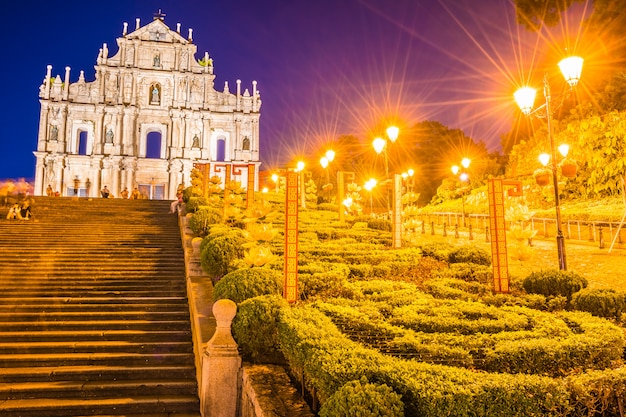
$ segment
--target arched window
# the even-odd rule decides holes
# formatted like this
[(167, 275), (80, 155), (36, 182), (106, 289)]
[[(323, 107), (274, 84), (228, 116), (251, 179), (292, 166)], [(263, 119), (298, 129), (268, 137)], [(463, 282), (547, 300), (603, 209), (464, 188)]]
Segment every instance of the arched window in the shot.
[(146, 139), (146, 158), (150, 158), (157, 159), (161, 158), (161, 146), (162, 136), (160, 132), (148, 132)]
[(216, 161), (225, 161), (225, 151), (226, 153), (225, 144), (225, 139), (221, 138), (217, 140), (216, 145)]
[(244, 137), (242, 144), (242, 150), (247, 151), (251, 150), (250, 149), (250, 140), (248, 137)]
[(79, 131), (78, 134), (78, 150), (77, 150), (79, 155), (87, 155), (87, 151), (88, 133), (87, 131)]

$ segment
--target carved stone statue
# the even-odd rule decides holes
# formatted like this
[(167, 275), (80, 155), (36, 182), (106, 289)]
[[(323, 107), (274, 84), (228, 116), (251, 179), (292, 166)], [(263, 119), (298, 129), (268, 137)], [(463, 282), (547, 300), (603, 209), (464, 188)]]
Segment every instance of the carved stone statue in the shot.
[(159, 104), (160, 102), (160, 95), (159, 90), (157, 84), (153, 85), (151, 93), (151, 104)]
[(110, 128), (107, 128), (105, 136), (105, 143), (113, 143), (114, 135), (114, 134), (113, 130), (109, 127)]
[(50, 128), (50, 134), (49, 139), (52, 141), (57, 141), (58, 139), (58, 129), (56, 125), (52, 125)]

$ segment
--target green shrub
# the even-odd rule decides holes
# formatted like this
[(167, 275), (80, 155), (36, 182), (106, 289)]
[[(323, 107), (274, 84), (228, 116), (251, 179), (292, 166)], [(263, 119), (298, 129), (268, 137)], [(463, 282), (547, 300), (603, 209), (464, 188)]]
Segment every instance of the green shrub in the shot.
[(485, 285), (480, 283), (450, 278), (428, 280), (424, 284), (425, 290), (436, 298), (445, 298), (467, 300), (474, 300), (491, 293), (491, 288)]
[(587, 280), (583, 277), (575, 273), (569, 271), (553, 270), (534, 272), (530, 274), (524, 279), (522, 284), (524, 289), (527, 293), (540, 294), (547, 297), (554, 296), (564, 296), (569, 301), (574, 293), (582, 289), (587, 287)]
[(240, 303), (250, 298), (268, 294), (282, 294), (282, 288), (281, 283), (282, 277), (282, 273), (268, 268), (257, 267), (255, 268), (242, 268), (231, 272), (225, 275), (215, 284), (213, 295), (214, 300), (223, 299), (229, 299), (237, 303)]
[(377, 385), (369, 383), (364, 376), (360, 381), (351, 381), (344, 385), (323, 404), (319, 412), (320, 417), (351, 417), (355, 416), (364, 417), (400, 417), (404, 416), (404, 405), (401, 400), (401, 396), (393, 391), (388, 385)]
[(373, 265), (372, 269), (372, 273), (373, 277), (378, 278), (385, 278), (390, 276), (392, 272), (392, 271), (391, 267), (389, 263), (381, 263), (379, 264)]
[(201, 205), (189, 219), (188, 225), (196, 236), (204, 237), (208, 232), (209, 226), (223, 221), (223, 216), (220, 210)]
[(282, 295), (270, 294), (247, 299), (239, 304), (237, 312), (232, 324), (233, 335), (243, 355), (244, 360), (256, 363), (280, 363), (282, 356), (278, 348), (277, 326), (281, 309), (289, 307)]
[(491, 265), (491, 255), (485, 250), (479, 247), (470, 245), (466, 245), (453, 249), (448, 256), (448, 261), (450, 264), (457, 263), (471, 263), (488, 266)]
[(357, 278), (361, 279), (370, 278), (373, 274), (373, 266), (369, 264), (365, 263), (365, 264), (349, 264), (350, 272), (349, 278)]
[(327, 240), (332, 239), (336, 237), (335, 229), (331, 228), (320, 228), (315, 230), (316, 235), (319, 240)]
[(448, 268), (438, 270), (437, 276), (444, 278), (450, 278), (462, 280), (469, 282), (478, 282), (487, 285), (493, 285), (493, 271), (491, 267), (474, 263), (451, 263)]
[(619, 416), (623, 415), (624, 399), (624, 394), (626, 391), (626, 368), (622, 367), (614, 370), (593, 371), (572, 375), (564, 380), (566, 388), (570, 393), (571, 403), (575, 408), (579, 412), (571, 415), (582, 416)]
[(323, 211), (338, 212), (338, 207), (336, 204), (330, 203), (321, 203), (317, 205), (317, 210), (320, 211), (320, 210)]
[(568, 393), (560, 380), (532, 375), (513, 375), (502, 373), (484, 373), (447, 366), (434, 365), (391, 357), (347, 339), (324, 314), (309, 307), (285, 309), (278, 325), (278, 333), (281, 349), (294, 374), (301, 375), (307, 389), (314, 391), (323, 405), (348, 382), (360, 380), (364, 375), (368, 380), (386, 384), (402, 396), (406, 416), (434, 417), (447, 416), (503, 416), (512, 417), (573, 415)]
[(201, 252), (200, 258), (202, 269), (214, 280), (218, 279), (233, 270), (233, 266), (236, 260), (244, 258), (244, 248), (241, 246), (247, 241), (240, 230), (234, 229), (238, 232), (232, 231), (226, 234), (214, 237), (210, 235), (205, 238), (200, 246)]
[(188, 213), (192, 213), (196, 212), (199, 207), (202, 206), (206, 206), (208, 205), (208, 201), (203, 197), (198, 197), (190, 196), (186, 202), (186, 210)]
[(392, 224), (389, 220), (373, 218), (371, 218), (367, 221), (367, 225), (369, 229), (377, 230), (381, 230), (391, 232), (392, 230)]
[(607, 318), (620, 319), (622, 314), (626, 311), (625, 304), (625, 294), (611, 289), (587, 289), (580, 290), (573, 295), (571, 305), (574, 309), (588, 312), (595, 316), (603, 317)]
[(318, 262), (313, 262), (306, 265), (300, 266), (298, 270), (299, 274), (299, 285), (302, 298), (306, 299), (310, 297), (321, 296), (337, 296), (341, 294), (346, 283), (350, 272), (349, 265)]
[(420, 247), (423, 255), (434, 258), (438, 260), (447, 262), (449, 258), (449, 254), (454, 250), (454, 246), (447, 243), (426, 243)]

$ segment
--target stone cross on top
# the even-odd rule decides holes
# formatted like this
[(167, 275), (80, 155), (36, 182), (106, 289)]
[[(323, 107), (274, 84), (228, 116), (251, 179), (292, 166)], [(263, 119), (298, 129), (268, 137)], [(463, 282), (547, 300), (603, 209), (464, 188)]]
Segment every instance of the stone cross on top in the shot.
[(153, 15), (154, 19), (154, 20), (158, 20), (156, 19), (163, 21), (166, 14), (161, 11), (163, 10), (159, 9), (158, 12)]

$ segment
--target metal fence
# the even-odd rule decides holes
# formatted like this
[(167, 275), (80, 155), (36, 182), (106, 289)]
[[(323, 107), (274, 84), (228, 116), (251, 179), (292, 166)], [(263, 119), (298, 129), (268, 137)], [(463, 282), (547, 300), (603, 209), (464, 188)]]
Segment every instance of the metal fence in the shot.
[[(614, 239), (620, 245), (626, 242), (626, 232), (622, 226), (620, 229), (620, 222), (567, 220), (562, 223), (563, 233), (566, 239), (597, 243), (600, 249), (610, 246)], [(437, 213), (421, 214), (420, 219), (423, 223), (423, 231), (426, 225), (432, 227), (436, 226), (458, 229), (466, 228), (476, 230), (488, 230), (489, 224), (489, 216), (485, 214), (471, 214), (465, 215), (454, 212), (439, 212)], [(537, 231), (537, 236), (548, 238), (556, 236), (556, 220), (549, 218), (531, 218), (526, 224), (532, 229)]]

